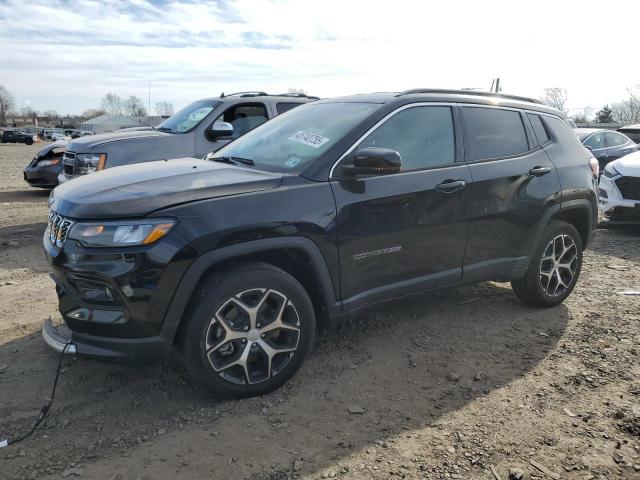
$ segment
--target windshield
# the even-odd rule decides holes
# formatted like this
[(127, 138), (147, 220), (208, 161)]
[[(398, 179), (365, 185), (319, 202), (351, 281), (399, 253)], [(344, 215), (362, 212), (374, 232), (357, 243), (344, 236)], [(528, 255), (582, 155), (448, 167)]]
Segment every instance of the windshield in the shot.
[(251, 160), (258, 168), (263, 167), (269, 170), (284, 171), (300, 171), (322, 155), (360, 122), (381, 105), (370, 103), (326, 103), (320, 104), (310, 103), (284, 113), (249, 132), (231, 144), (215, 153), (215, 158), (227, 157)]
[(194, 129), (204, 118), (208, 116), (211, 111), (218, 106), (221, 102), (213, 100), (201, 100), (192, 103), (180, 110), (169, 118), (164, 121), (156, 127), (157, 130), (172, 133), (186, 133)]

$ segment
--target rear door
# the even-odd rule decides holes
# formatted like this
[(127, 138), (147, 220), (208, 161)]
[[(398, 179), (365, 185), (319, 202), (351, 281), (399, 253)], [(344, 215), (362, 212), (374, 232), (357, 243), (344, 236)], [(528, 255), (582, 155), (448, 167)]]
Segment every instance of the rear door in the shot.
[(484, 106), (465, 106), (460, 108), (463, 119), (465, 143), (465, 158), (469, 166), (473, 182), (469, 185), (467, 212), (469, 219), (469, 232), (463, 271), (463, 280), (480, 280), (490, 278), (495, 275), (526, 267), (532, 239), (548, 207), (559, 200), (560, 185), (554, 165), (539, 143), (550, 141), (550, 135), (537, 116), (532, 114), (536, 126), (543, 129), (538, 133), (541, 138), (538, 143), (531, 121), (525, 113), (515, 109)]
[(615, 132), (605, 132), (605, 155), (606, 163), (608, 163), (638, 150), (638, 146), (627, 137)]
[[(457, 142), (455, 112), (451, 106), (423, 106), (403, 107), (383, 121), (358, 143), (336, 168), (331, 183), (338, 209), (337, 224), (341, 273), (341, 295), (347, 310), (370, 302), (460, 281), (467, 228), (465, 213), (466, 192), (471, 179), (469, 169), (461, 160), (461, 142)], [(379, 147), (392, 149), (400, 153), (402, 165), (400, 173), (360, 178), (340, 177), (340, 166), (352, 163), (355, 152), (363, 147)]]

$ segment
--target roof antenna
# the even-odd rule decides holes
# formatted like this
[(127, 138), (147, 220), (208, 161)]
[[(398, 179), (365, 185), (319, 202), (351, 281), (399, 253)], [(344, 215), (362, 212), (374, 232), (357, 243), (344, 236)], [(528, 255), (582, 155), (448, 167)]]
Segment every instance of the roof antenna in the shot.
[(223, 91), (220, 95), (220, 98), (223, 98), (225, 95)]

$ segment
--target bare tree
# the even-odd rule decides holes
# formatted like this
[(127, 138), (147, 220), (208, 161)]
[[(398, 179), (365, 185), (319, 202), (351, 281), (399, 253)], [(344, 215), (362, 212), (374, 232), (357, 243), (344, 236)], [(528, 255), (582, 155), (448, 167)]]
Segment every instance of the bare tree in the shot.
[(130, 95), (123, 103), (123, 110), (125, 114), (130, 116), (139, 117), (146, 116), (147, 112), (143, 102), (138, 96)]
[(123, 102), (121, 98), (116, 94), (109, 92), (103, 98), (101, 102), (101, 109), (107, 113), (115, 115), (123, 115)]
[(60, 116), (56, 110), (50, 109), (43, 112), (43, 115), (50, 118), (59, 118)]
[(29, 106), (28, 105), (21, 108), (20, 107), (20, 112), (22, 116), (27, 117), (33, 117), (37, 115), (37, 112)]
[(640, 95), (634, 92), (630, 87), (628, 90), (629, 97), (621, 102), (613, 104), (611, 108), (613, 118), (617, 123), (627, 124), (640, 123)]
[(568, 100), (567, 90), (559, 87), (552, 88), (544, 88), (545, 95), (542, 99), (542, 102), (566, 114), (567, 114), (566, 106), (567, 98)]
[(4, 86), (0, 85), (0, 125), (5, 126), (6, 117), (7, 113), (13, 108), (14, 104), (14, 100), (13, 96)]
[(173, 105), (169, 102), (165, 101), (161, 101), (161, 102), (156, 103), (155, 107), (157, 115), (164, 116), (168, 116), (173, 115), (174, 111)]
[(84, 111), (81, 116), (90, 119), (102, 115), (106, 113), (104, 110), (100, 109), (89, 109), (85, 111)]

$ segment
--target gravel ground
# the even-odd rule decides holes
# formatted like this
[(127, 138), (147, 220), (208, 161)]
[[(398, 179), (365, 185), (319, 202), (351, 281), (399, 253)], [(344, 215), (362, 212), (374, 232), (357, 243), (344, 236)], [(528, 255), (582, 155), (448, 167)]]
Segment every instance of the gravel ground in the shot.
[[(292, 382), (271, 395), (239, 401), (221, 401), (192, 384), (183, 368), (173, 359), (158, 368), (135, 369), (70, 358), (64, 361), (57, 397), (46, 423), (28, 441), (0, 450), (0, 479), (231, 479), (347, 478), (352, 479), (640, 479), (640, 296), (620, 295), (624, 290), (640, 290), (640, 238), (637, 232), (599, 230), (592, 249), (586, 254), (580, 284), (565, 304), (545, 311), (520, 305), (507, 284), (489, 283), (441, 291), (364, 313), (360, 319), (328, 331), (318, 339), (311, 357)], [(28, 429), (50, 391), (58, 357), (45, 347), (38, 333), (42, 318), (58, 316), (53, 285), (49, 278), (39, 241), (45, 227), (47, 193), (32, 189), (23, 182), (21, 170), (39, 146), (0, 144), (0, 439)]]

